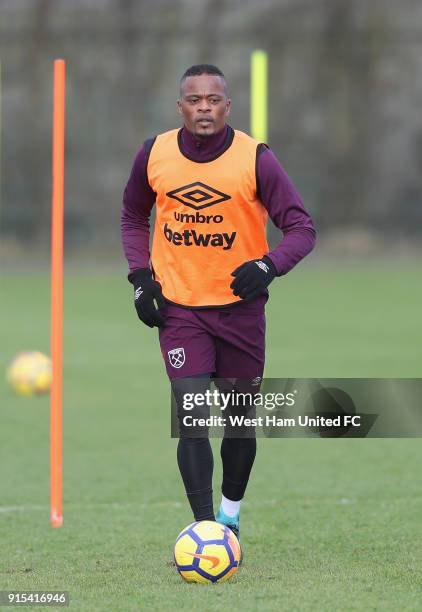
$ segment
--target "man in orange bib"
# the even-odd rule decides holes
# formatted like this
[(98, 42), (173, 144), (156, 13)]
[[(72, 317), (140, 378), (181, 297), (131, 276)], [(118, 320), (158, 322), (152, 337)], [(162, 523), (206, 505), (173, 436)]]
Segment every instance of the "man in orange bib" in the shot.
[[(178, 408), (180, 438), (177, 451), (178, 464), (195, 520), (217, 520), (227, 525), (239, 536), (240, 502), (244, 495), (256, 453), (256, 439), (239, 431), (238, 437), (224, 436), (221, 446), (223, 472), (221, 505), (215, 518), (212, 494), (213, 457), (206, 426), (197, 428), (194, 436), (191, 428), (183, 424), (180, 398), (186, 393), (206, 391), (212, 377), (219, 379), (238, 378), (259, 386), (263, 374), (265, 357), (265, 304), (269, 296), (267, 288), (274, 278), (286, 274), (314, 248), (315, 230), (311, 219), (290, 179), (268, 146), (225, 124), (231, 106), (224, 74), (212, 65), (196, 65), (187, 70), (181, 80), (178, 108), (185, 122), (181, 129), (171, 130), (146, 141), (137, 155), (124, 194), (121, 224), (123, 246), (130, 270), (128, 278), (134, 287), (135, 306), (139, 317), (149, 327), (158, 326), (161, 350)], [(283, 233), (283, 240), (270, 252), (266, 238), (266, 224), (268, 216)], [(151, 254), (149, 248), (149, 220), (154, 203), (157, 209)]]

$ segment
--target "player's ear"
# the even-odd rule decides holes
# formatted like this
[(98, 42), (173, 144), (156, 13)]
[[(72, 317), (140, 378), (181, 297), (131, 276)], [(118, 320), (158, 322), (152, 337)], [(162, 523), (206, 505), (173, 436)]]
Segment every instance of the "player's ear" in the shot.
[(179, 114), (183, 114), (181, 101), (179, 98), (177, 101), (177, 105)]
[(227, 117), (230, 113), (231, 107), (231, 99), (227, 99), (226, 106), (226, 113), (225, 113)]

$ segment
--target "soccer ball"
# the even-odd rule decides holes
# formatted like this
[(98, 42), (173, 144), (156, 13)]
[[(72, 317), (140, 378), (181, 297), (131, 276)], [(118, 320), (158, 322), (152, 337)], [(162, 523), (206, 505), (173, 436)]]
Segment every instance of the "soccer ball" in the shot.
[(237, 571), (241, 555), (240, 543), (234, 533), (226, 526), (216, 522), (207, 520), (192, 523), (184, 529), (177, 537), (174, 549), (174, 560), (179, 573), (185, 581), (199, 583), (213, 583), (226, 581)]
[(29, 352), (22, 352), (15, 357), (7, 369), (6, 376), (6, 380), (14, 391), (19, 395), (28, 396), (45, 394), (50, 390), (52, 375), (51, 360), (47, 356), (40, 352), (34, 351)]

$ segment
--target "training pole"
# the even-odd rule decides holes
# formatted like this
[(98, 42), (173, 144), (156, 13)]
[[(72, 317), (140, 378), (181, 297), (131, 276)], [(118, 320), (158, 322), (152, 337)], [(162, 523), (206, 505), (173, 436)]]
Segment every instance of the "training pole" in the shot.
[(268, 81), (267, 76), (268, 64), (267, 53), (262, 50), (254, 50), (251, 55), (251, 114), (250, 118), (251, 126), (251, 136), (260, 142), (266, 143), (268, 138), (267, 125), (267, 95)]
[(1, 106), (2, 102), (2, 64), (0, 59), (0, 225), (2, 220), (2, 110)]
[(52, 212), (51, 235), (51, 341), (52, 381), (50, 401), (50, 517), (52, 527), (59, 527), (63, 525), (62, 501), (62, 350), (63, 322), (63, 231), (64, 209), (64, 149), (65, 127), (65, 60), (57, 59), (54, 63), (53, 122), (52, 153)]

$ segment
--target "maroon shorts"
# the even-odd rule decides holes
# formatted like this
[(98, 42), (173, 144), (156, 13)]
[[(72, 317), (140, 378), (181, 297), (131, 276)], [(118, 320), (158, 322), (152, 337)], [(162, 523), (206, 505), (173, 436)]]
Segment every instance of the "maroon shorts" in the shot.
[(190, 309), (167, 303), (161, 311), (165, 318), (165, 325), (159, 329), (160, 345), (168, 376), (172, 379), (210, 373), (219, 378), (231, 377), (242, 378), (262, 377), (265, 359), (265, 306), (268, 296), (264, 295), (249, 303), (245, 302), (222, 308)]

